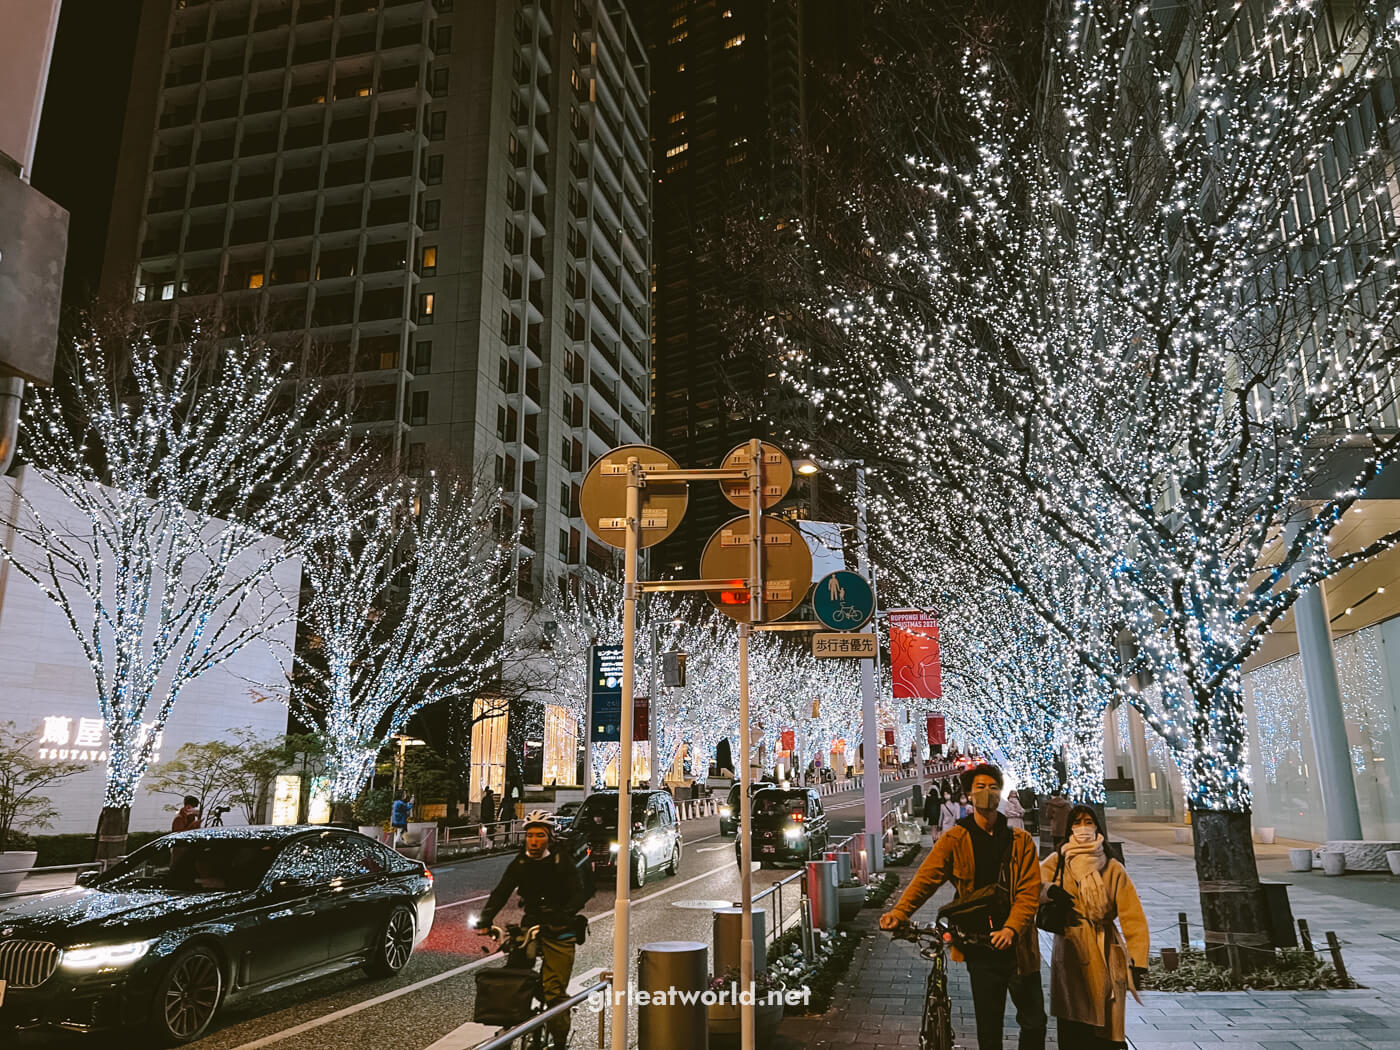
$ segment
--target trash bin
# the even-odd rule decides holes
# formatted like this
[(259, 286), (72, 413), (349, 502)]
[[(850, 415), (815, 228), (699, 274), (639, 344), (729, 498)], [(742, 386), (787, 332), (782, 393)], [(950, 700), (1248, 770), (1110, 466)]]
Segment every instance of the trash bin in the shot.
[[(707, 1008), (701, 997), (708, 985), (708, 950), (702, 942), (666, 941), (647, 944), (639, 952), (637, 991), (665, 997), (658, 1003), (638, 1004), (638, 1050), (708, 1050)], [(671, 996), (672, 988), (678, 993), (695, 992), (694, 1002), (684, 1003), (679, 994)]]
[(813, 927), (828, 930), (836, 929), (839, 919), (839, 902), (837, 893), (836, 862), (825, 860), (807, 862), (807, 892)]

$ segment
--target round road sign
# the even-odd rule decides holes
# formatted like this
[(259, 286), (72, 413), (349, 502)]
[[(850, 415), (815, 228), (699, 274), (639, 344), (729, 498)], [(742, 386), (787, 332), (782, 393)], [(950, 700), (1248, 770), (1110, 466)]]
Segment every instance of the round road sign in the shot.
[[(762, 566), (764, 589), (764, 621), (778, 620), (793, 611), (804, 599), (810, 586), (812, 562), (810, 550), (799, 529), (783, 519), (763, 517)], [(748, 577), (750, 549), (750, 519), (746, 514), (725, 523), (710, 538), (701, 557), (701, 577), (707, 580), (733, 579), (741, 582)], [(739, 622), (751, 622), (749, 591), (738, 581), (733, 589), (708, 592), (711, 602), (725, 614)]]
[(875, 610), (875, 596), (870, 583), (857, 573), (841, 570), (825, 575), (813, 588), (813, 611), (816, 619), (834, 631), (848, 632), (857, 630), (869, 621)]
[(589, 527), (601, 541), (617, 548), (625, 548), (628, 459), (635, 456), (648, 476), (641, 492), (640, 548), (647, 548), (663, 541), (677, 529), (686, 511), (688, 500), (688, 484), (683, 481), (666, 481), (663, 473), (680, 468), (671, 456), (651, 446), (638, 444), (620, 446), (607, 452), (592, 464), (583, 482), (580, 494), (580, 510)]
[[(763, 508), (768, 509), (780, 502), (790, 489), (793, 479), (793, 468), (786, 454), (775, 445), (766, 442), (762, 444), (763, 460)], [(744, 479), (720, 481), (721, 490), (726, 499), (741, 510), (748, 511), (750, 494), (749, 481)], [(722, 468), (748, 468), (751, 462), (750, 444), (746, 442), (733, 448), (720, 463)]]

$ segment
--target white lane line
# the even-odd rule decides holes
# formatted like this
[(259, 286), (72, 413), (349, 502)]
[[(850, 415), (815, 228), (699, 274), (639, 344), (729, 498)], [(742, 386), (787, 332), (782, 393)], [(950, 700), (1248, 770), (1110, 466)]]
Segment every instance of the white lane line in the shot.
[(437, 910), (442, 910), (480, 901), (487, 899), (491, 894), (487, 893), (457, 901), (437, 905)]
[(477, 960), (437, 974), (403, 987), (360, 1002), (281, 1031), (237, 1046), (232, 1050), (255, 1050), (314, 1029), (380, 1004), (451, 978), (476, 970), (498, 958), (501, 954), (497, 952)]

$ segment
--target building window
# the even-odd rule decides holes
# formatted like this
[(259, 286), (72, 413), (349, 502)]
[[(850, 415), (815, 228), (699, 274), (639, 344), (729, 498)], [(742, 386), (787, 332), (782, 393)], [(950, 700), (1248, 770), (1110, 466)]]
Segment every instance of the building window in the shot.
[(667, 158), (673, 157), (688, 150), (688, 143), (683, 142), (667, 150), (666, 155)]
[(162, 285), (160, 297), (161, 300), (170, 300), (174, 298), (175, 286), (173, 282), (167, 282)]
[(427, 424), (429, 391), (418, 391), (412, 393), (409, 424), (417, 426)]
[(439, 229), (440, 221), (441, 201), (436, 199), (424, 200), (423, 210), (422, 228), (426, 231), (434, 231)]
[(455, 0), (434, 0), (434, 5), (439, 14), (445, 14), (450, 13), (454, 10)]
[(448, 94), (449, 74), (449, 69), (437, 69), (432, 71), (431, 78), (431, 95), (435, 98), (440, 98), (444, 97)]
[(568, 558), (569, 542), (568, 533), (562, 529), (559, 533), (559, 559), (566, 562)]
[(425, 455), (425, 444), (421, 442), (408, 444), (407, 455), (407, 464), (408, 472), (412, 475), (421, 475), (424, 469)]
[(444, 111), (430, 113), (428, 136), (431, 141), (440, 141), (445, 139), (447, 113)]
[(682, 110), (671, 114), (668, 119), (668, 123), (673, 125), (682, 121), (686, 118), (686, 111)]
[(686, 70), (686, 63), (682, 61), (677, 64), (676, 69), (677, 74)]
[(723, 46), (727, 50), (742, 45), (745, 41), (745, 34), (741, 33), (726, 40)]
[(424, 246), (421, 248), (420, 269), (420, 276), (433, 276), (436, 272), (437, 258), (437, 246)]
[(429, 339), (416, 342), (413, 370), (414, 375), (425, 375), (431, 373), (432, 343)]
[(452, 40), (452, 26), (441, 26), (437, 28), (435, 39), (435, 51), (440, 54), (448, 54), (451, 52)]
[(248, 274), (246, 287), (250, 289), (255, 289), (263, 287), (264, 283), (264, 273), (260, 272), (256, 272)]
[(560, 484), (560, 510), (567, 515), (569, 511), (569, 488), (567, 484)]
[(431, 292), (425, 292), (420, 294), (419, 299), (419, 311), (418, 324), (432, 324), (435, 305), (435, 293)]
[[(497, 485), (502, 485), (505, 475), (505, 464), (502, 456), (498, 455), (495, 458), (495, 467), (494, 480)], [(498, 409), (498, 428), (503, 438), (504, 428), (504, 408)]]
[(425, 182), (429, 185), (437, 185), (442, 183), (443, 177), (444, 159), (442, 155), (433, 155), (428, 157), (427, 161)]

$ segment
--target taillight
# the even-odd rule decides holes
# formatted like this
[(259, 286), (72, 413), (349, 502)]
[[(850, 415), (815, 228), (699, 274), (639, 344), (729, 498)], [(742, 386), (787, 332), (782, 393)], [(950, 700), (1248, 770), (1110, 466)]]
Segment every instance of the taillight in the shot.
[(804, 821), (805, 818), (803, 812), (794, 812), (792, 815), (792, 819), (796, 822), (800, 823)]
[(431, 870), (425, 868), (423, 873), (426, 878), (431, 886), (434, 882), (434, 875)]

